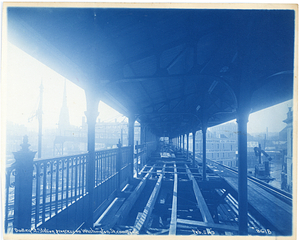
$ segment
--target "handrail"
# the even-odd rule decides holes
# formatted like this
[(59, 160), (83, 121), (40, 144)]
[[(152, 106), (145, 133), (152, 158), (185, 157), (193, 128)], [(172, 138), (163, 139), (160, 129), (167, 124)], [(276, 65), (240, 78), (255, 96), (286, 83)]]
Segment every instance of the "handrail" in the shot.
[[(87, 194), (87, 166), (89, 154), (87, 152), (82, 154), (60, 156), (48, 159), (34, 159), (33, 163), (32, 184), (33, 188), (31, 217), (33, 221), (30, 227), (35, 228), (40, 226), (71, 205), (78, 201)], [(117, 148), (97, 151), (95, 153), (95, 188), (105, 188), (105, 192), (109, 194), (115, 191), (117, 181), (115, 180), (118, 174), (123, 171), (120, 178), (123, 182), (129, 173), (128, 169), (131, 163), (130, 156), (130, 147)], [(16, 162), (15, 162), (6, 167), (6, 189), (5, 222), (5, 232), (11, 232), (13, 228), (14, 208), (14, 200), (15, 196), (14, 185), (14, 171), (16, 167)], [(121, 152), (121, 163), (119, 171), (117, 169), (117, 158)], [(106, 181), (113, 181), (115, 184), (109, 184), (111, 190), (104, 186)]]

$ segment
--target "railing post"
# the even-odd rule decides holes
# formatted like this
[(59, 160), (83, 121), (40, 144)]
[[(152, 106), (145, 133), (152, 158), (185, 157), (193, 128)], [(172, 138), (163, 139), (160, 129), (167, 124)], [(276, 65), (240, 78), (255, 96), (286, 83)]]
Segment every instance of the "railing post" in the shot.
[(28, 138), (26, 134), (23, 138), (23, 142), (20, 146), (23, 148), (19, 151), (13, 153), (16, 161), (14, 163), (16, 167), (15, 186), (14, 214), (14, 229), (20, 229), (22, 228), (27, 229), (31, 229), (31, 220), (32, 198), (32, 193), (33, 171), (33, 160), (35, 156), (36, 152), (30, 151), (29, 148), (30, 144), (28, 144)]

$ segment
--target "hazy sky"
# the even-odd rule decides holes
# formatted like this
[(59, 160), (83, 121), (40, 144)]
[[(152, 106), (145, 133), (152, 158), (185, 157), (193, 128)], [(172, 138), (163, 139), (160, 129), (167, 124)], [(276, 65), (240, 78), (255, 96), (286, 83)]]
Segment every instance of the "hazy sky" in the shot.
[[(8, 42), (8, 61), (7, 78), (8, 80), (6, 85), (7, 89), (7, 120), (30, 127), (34, 127), (37, 123), (37, 119), (35, 117), (29, 124), (28, 119), (33, 116), (34, 116), (38, 107), (41, 81), (43, 81), (44, 90), (43, 93), (43, 125), (47, 128), (54, 128), (58, 122), (60, 110), (62, 105), (64, 85), (65, 78), (13, 45)], [(67, 97), (67, 104), (69, 109), (70, 121), (72, 125), (80, 126), (82, 122), (82, 118), (86, 110), (85, 91), (68, 80), (66, 81)], [(115, 118), (120, 118), (123, 116), (113, 109), (101, 102), (99, 105), (99, 118), (103, 121), (114, 121)]]
[(268, 127), (268, 132), (277, 132), (282, 130), (286, 125), (287, 124), (283, 122), (287, 117), (288, 108), (293, 106), (293, 101), (291, 100), (279, 104), (254, 113), (250, 114), (248, 124), (248, 132), (251, 133), (266, 132), (266, 128)]
[[(35, 115), (39, 101), (39, 87), (42, 80), (44, 85), (43, 116), (43, 124), (45, 128), (55, 128), (58, 122), (60, 110), (62, 104), (64, 84), (65, 78), (60, 75), (24, 52), (8, 42), (8, 61), (6, 91), (7, 98), (6, 107), (6, 112), (7, 120), (24, 125), (30, 128), (37, 128), (37, 120), (35, 117), (31, 122), (27, 122), (29, 118)], [(249, 133), (265, 132), (267, 127), (269, 132), (280, 131), (287, 125), (281, 121), (285, 120), (288, 107), (292, 107), (292, 100), (250, 115), (248, 125), (248, 129)], [(85, 95), (83, 90), (71, 82), (67, 80), (67, 103), (69, 110), (71, 124), (80, 126), (86, 109)], [(106, 105), (100, 102), (99, 107), (99, 116), (102, 121), (114, 121), (115, 118), (121, 119), (122, 115)]]

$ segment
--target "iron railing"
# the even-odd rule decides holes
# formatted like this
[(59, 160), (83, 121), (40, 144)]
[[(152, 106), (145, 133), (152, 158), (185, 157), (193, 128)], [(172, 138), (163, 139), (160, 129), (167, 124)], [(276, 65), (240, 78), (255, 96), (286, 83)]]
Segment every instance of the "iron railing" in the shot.
[(136, 176), (136, 175), (143, 167), (146, 163), (147, 159), (149, 158), (151, 153), (155, 150), (156, 146), (157, 143), (154, 141), (153, 142), (149, 142), (140, 145), (136, 144), (135, 148), (134, 161), (134, 167), (135, 171), (134, 175)]
[[(33, 161), (32, 194), (31, 229), (36, 228), (55, 216), (63, 210), (76, 202), (87, 194), (87, 171), (88, 153), (70, 156), (63, 156), (50, 159), (41, 159)], [(125, 181), (128, 177), (130, 173), (131, 159), (130, 147), (119, 148), (100, 151), (95, 152), (95, 193), (96, 204), (101, 204), (111, 193), (117, 189), (119, 183)], [(14, 204), (15, 194), (15, 184), (16, 166), (14, 164), (6, 168), (6, 183), (5, 228), (6, 233), (13, 233), (14, 214), (15, 208)], [(121, 163), (117, 164), (118, 157), (121, 157)]]
[(86, 171), (88, 154), (79, 154), (81, 155), (70, 156), (66, 156), (50, 159), (40, 160), (34, 161), (32, 207), (32, 228), (35, 228), (46, 221), (51, 218), (86, 194), (87, 190)]

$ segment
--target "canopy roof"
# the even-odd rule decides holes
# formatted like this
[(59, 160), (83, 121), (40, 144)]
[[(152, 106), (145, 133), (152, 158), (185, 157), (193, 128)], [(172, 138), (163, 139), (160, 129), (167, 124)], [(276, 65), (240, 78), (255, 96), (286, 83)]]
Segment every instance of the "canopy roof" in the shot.
[(134, 114), (140, 122), (148, 125), (154, 133), (160, 136), (175, 136), (202, 128), (202, 123), (208, 121), (208, 127), (236, 118), (236, 108), (243, 108), (245, 104), (254, 111), (291, 99), (293, 95), (293, 85), (295, 12), (291, 10), (233, 10), (211, 9), (159, 9), (137, 8), (60, 8), (38, 7), (9, 7), (7, 11), (8, 21), (8, 40), (15, 45), (79, 86), (86, 90), (86, 94), (96, 93), (99, 98), (126, 116)]

